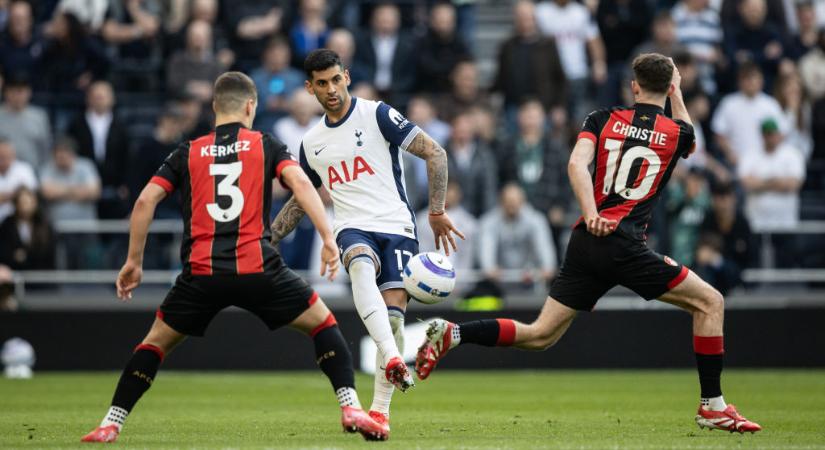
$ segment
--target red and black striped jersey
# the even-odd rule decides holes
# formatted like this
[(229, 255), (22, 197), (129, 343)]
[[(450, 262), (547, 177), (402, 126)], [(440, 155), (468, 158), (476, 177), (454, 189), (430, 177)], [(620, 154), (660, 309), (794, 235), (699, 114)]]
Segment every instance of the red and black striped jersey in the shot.
[(180, 145), (165, 161), (150, 182), (157, 184), (169, 193), (177, 189), (181, 192), (182, 212), (184, 223), (184, 234), (181, 250), (183, 272), (195, 275), (246, 274), (278, 269), (283, 264), (274, 247), (269, 244), (272, 179), (279, 178), (284, 167), (297, 164), (284, 144), (267, 134), (245, 128), (239, 122), (218, 126), (214, 132)]
[(633, 239), (644, 240), (652, 209), (662, 189), (667, 183), (679, 157), (687, 157), (693, 147), (695, 139), (693, 127), (685, 122), (667, 117), (660, 106), (640, 103), (630, 107), (621, 107), (594, 111), (586, 119), (578, 138), (591, 140), (596, 144), (595, 167), (593, 174), (594, 197), (599, 213), (602, 217), (619, 221), (617, 231)]

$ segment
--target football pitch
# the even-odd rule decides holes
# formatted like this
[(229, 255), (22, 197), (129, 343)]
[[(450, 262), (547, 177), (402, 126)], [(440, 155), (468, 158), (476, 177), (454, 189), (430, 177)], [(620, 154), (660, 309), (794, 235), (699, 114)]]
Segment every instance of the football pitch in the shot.
[[(239, 373), (161, 372), (151, 390), (133, 411), (116, 446), (134, 448), (244, 448), (325, 449), (330, 448), (455, 449), (542, 449), (825, 449), (825, 370), (727, 370), (723, 379), (726, 400), (734, 402), (745, 416), (761, 424), (765, 429), (756, 435), (699, 430), (693, 421), (698, 392), (696, 376), (692, 370), (642, 371), (592, 371), (440, 371), (405, 394), (395, 393), (390, 442), (364, 442), (359, 435), (344, 435), (339, 426), (339, 410), (326, 379), (318, 372), (255, 372)], [(112, 372), (96, 373), (38, 373), (33, 380), (0, 380), (0, 448), (88, 448), (97, 444), (79, 444), (79, 438), (97, 425), (107, 408), (119, 374)], [(373, 378), (359, 375), (357, 382), (362, 402), (369, 406)]]

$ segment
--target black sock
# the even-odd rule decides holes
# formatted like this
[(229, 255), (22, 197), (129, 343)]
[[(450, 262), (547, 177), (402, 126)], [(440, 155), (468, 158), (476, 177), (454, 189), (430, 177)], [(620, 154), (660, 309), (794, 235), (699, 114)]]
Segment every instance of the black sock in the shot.
[(112, 406), (116, 406), (124, 409), (130, 411), (145, 392), (151, 387), (161, 362), (163, 353), (154, 346), (140, 345), (137, 349), (125, 367), (121, 376), (112, 400)]
[(487, 346), (496, 346), (499, 339), (500, 329), (499, 321), (495, 319), (486, 319), (462, 323), (459, 324), (460, 341), (459, 345), (469, 343)]
[(316, 361), (320, 368), (329, 379), (335, 391), (345, 387), (351, 388), (355, 387), (352, 356), (345, 340), (337, 325), (333, 325), (322, 329), (313, 335), (316, 357)]
[(722, 395), (720, 379), (723, 366), (723, 354), (708, 355), (696, 353), (696, 358), (701, 390), (701, 398), (711, 398), (718, 397)]

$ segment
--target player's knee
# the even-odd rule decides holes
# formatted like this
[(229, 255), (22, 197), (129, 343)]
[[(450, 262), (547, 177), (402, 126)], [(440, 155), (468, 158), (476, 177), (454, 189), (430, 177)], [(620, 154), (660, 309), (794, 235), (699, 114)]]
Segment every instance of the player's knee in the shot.
[(700, 311), (709, 315), (722, 315), (724, 310), (724, 297), (719, 291), (709, 286), (708, 289), (702, 294)]

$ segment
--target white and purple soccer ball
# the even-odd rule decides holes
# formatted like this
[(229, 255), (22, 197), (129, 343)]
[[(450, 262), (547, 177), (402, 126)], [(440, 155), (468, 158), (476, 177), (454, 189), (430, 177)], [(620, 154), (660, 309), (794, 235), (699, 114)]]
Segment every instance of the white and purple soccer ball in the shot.
[(446, 256), (433, 252), (419, 253), (411, 258), (402, 272), (404, 287), (411, 297), (425, 304), (434, 304), (439, 303), (447, 298), (454, 288), (456, 279), (455, 271), (452, 264)]

